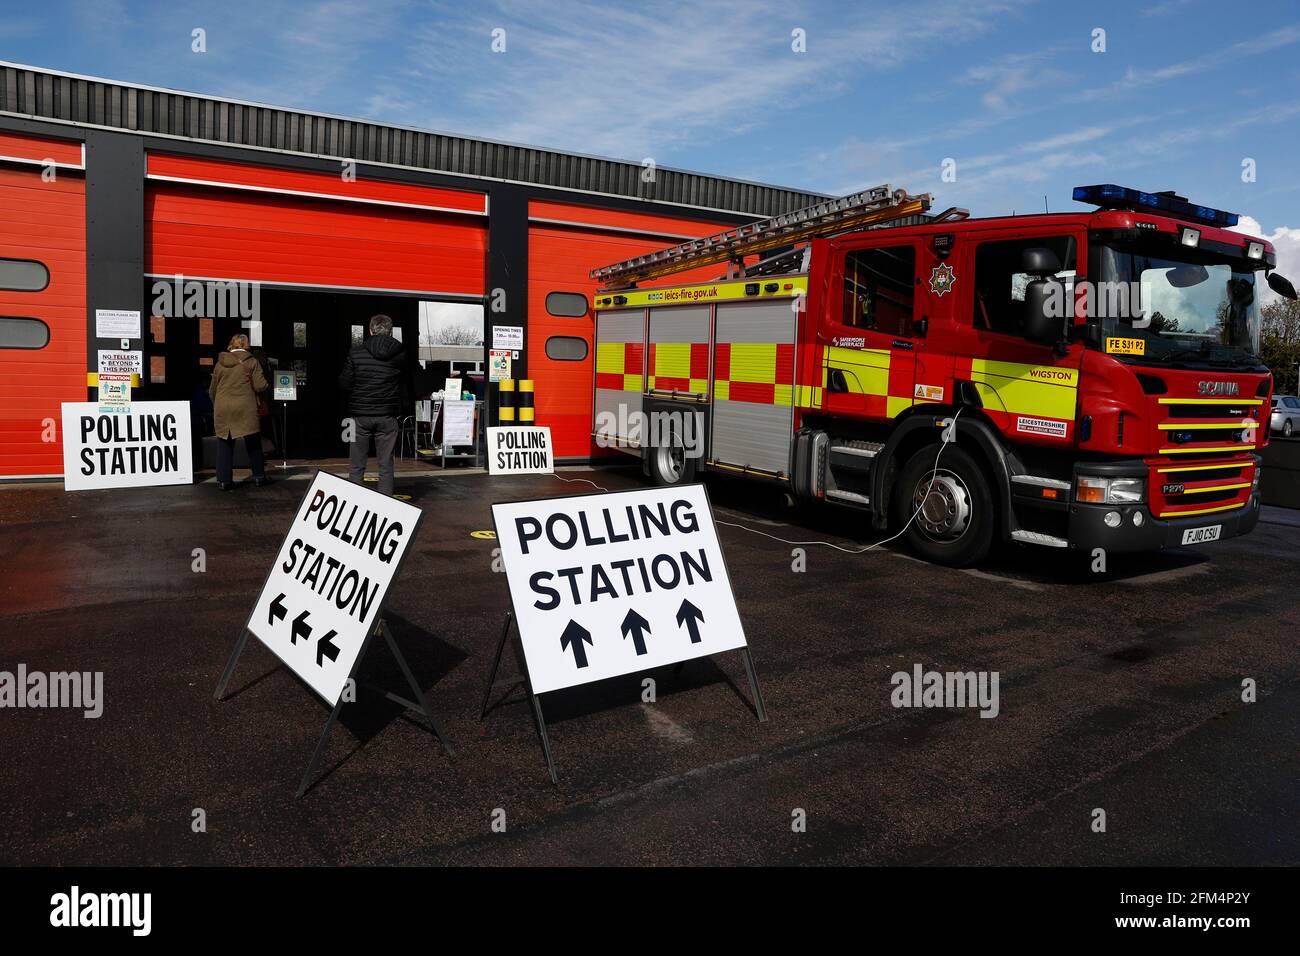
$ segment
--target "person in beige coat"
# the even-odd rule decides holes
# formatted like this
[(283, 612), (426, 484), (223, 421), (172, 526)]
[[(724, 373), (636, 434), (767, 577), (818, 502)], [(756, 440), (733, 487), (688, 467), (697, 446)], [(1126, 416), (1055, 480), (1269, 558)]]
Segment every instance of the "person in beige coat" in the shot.
[(218, 484), (224, 491), (233, 488), (233, 459), (235, 439), (243, 438), (246, 447), (255, 485), (260, 486), (267, 484), (261, 438), (258, 394), (270, 387), (260, 364), (248, 350), (248, 336), (238, 333), (230, 341), (228, 351), (222, 352), (215, 363), (209, 392), (214, 408), (214, 431), (218, 440), (216, 467)]

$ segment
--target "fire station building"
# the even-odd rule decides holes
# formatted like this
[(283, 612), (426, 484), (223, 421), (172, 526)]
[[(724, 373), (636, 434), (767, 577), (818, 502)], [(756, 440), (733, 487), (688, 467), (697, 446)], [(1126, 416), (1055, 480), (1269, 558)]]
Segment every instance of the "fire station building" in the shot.
[[(60, 445), (49, 437), (62, 403), (94, 400), (102, 352), (140, 352), (139, 400), (190, 400), (206, 387), (206, 375), (232, 335), (245, 330), (280, 369), (296, 371), (297, 398), (288, 451), (296, 458), (344, 455), (339, 426), (347, 401), (335, 385), (344, 357), (371, 314), (392, 315), (413, 360), (492, 347), (495, 329), (524, 331), (510, 375), (535, 382), (536, 423), (550, 426), (558, 459), (590, 458), (594, 363), (591, 269), (731, 226), (807, 206), (821, 195), (674, 170), (104, 80), (6, 63), (0, 65), (0, 478), (57, 477), (63, 472)], [(122, 335), (113, 320), (140, 313), (139, 336)]]

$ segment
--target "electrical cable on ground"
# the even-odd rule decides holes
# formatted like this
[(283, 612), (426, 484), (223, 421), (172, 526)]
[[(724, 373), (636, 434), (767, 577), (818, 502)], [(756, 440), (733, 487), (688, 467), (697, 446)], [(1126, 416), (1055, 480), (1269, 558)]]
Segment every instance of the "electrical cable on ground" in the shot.
[[(921, 504), (917, 506), (908, 521), (900, 531), (890, 537), (861, 548), (850, 548), (829, 541), (819, 540), (811, 540), (801, 541), (788, 539), (741, 524), (715, 518), (715, 523), (743, 530), (792, 546), (823, 546), (851, 555), (860, 555), (881, 547), (904, 535), (924, 507), (924, 497)], [(956, 423), (963, 409), (959, 408), (944, 427), (939, 448), (929, 476), (933, 477), (937, 473), (939, 461), (947, 444), (955, 442), (956, 436)], [(599, 491), (606, 492), (610, 491), (588, 479), (578, 478), (565, 478), (553, 473), (551, 476), (567, 483), (587, 483)]]

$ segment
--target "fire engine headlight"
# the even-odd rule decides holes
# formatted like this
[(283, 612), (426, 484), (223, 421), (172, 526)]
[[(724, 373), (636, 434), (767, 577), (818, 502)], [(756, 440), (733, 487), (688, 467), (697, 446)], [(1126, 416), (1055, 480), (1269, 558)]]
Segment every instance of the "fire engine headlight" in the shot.
[(1107, 499), (1108, 503), (1119, 503), (1124, 504), (1141, 502), (1144, 497), (1144, 480), (1139, 478), (1117, 478), (1111, 480)]
[(1139, 503), (1144, 500), (1144, 480), (1140, 478), (1109, 478), (1080, 476), (1077, 481), (1076, 492), (1076, 500), (1080, 502), (1100, 504), (1130, 504)]
[(1263, 243), (1256, 241), (1251, 241), (1247, 243), (1246, 251), (1247, 257), (1253, 259), (1262, 259), (1264, 254), (1264, 248)]
[(1198, 246), (1201, 235), (1198, 229), (1184, 226), (1180, 228), (1180, 233), (1179, 237), (1181, 245), (1194, 248)]

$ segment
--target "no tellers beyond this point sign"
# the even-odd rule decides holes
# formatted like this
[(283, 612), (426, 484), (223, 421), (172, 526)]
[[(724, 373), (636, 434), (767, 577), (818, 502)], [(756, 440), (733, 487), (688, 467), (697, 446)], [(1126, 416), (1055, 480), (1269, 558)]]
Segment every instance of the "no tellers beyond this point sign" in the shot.
[(422, 516), (421, 510), (324, 472), (319, 472), (304, 496), (248, 622), (247, 628), (331, 705), (337, 702), (367, 637), (370, 633)]
[(492, 505), (493, 515), (534, 694), (744, 647), (746, 643), (705, 490), (698, 485)]

